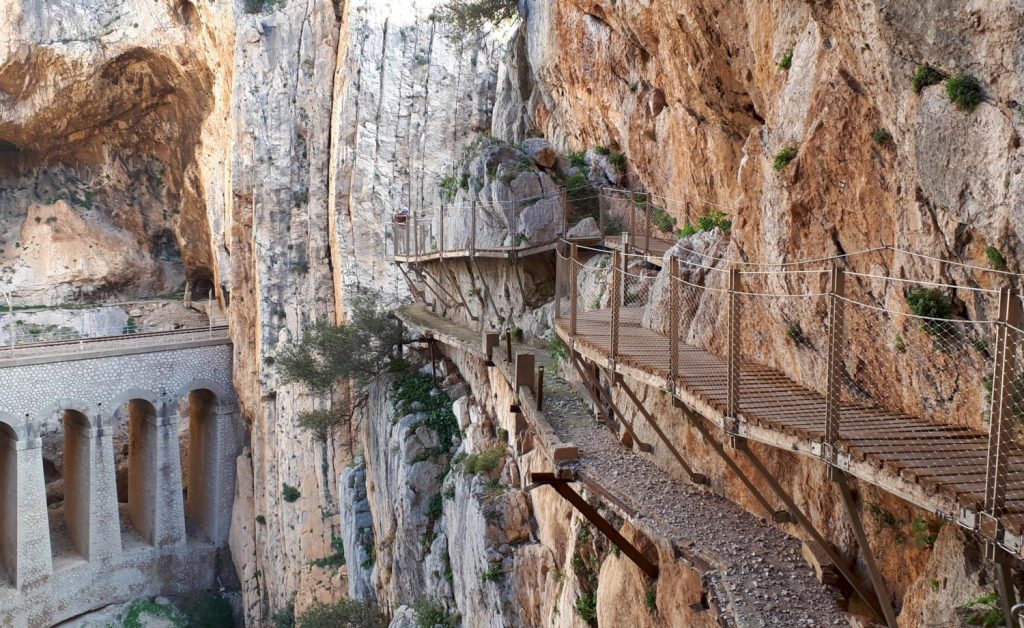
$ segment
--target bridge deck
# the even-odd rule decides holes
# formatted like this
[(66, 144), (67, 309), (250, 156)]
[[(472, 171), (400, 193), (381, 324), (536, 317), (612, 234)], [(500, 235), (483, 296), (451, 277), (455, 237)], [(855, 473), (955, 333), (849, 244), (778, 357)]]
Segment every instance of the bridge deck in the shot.
[[(842, 403), (839, 448), (854, 460), (871, 465), (894, 481), (919, 485), (926, 494), (942, 494), (969, 511), (978, 511), (984, 502), (985, 467), (988, 435), (965, 427), (945, 426), (920, 418), (851, 403)], [(821, 442), (825, 429), (825, 397), (796, 383), (778, 371), (748, 362), (740, 365), (740, 419), (750, 425), (813, 442)], [(669, 374), (669, 341), (666, 336), (641, 326), (642, 308), (622, 308), (620, 312), (620, 336), (616, 370), (635, 369), (650, 376), (649, 381), (667, 387)], [(700, 402), (720, 417), (725, 416), (727, 399), (727, 367), (724, 359), (701, 349), (680, 345), (677, 390)], [(610, 354), (611, 310), (598, 310), (577, 314), (576, 349), (591, 358), (606, 361)], [(1024, 447), (1013, 445), (1010, 478), (1016, 481), (1006, 494), (1007, 515), (1001, 520), (1010, 532), (1020, 536), (1024, 523), (1024, 474)], [(570, 347), (569, 319), (556, 320), (557, 331)]]

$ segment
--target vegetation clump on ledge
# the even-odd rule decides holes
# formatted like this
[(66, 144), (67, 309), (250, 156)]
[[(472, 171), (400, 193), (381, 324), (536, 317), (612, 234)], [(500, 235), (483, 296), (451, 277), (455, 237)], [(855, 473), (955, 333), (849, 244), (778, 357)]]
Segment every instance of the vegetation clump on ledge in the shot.
[(699, 218), (696, 224), (687, 223), (685, 227), (679, 231), (679, 237), (682, 238), (688, 237), (698, 233), (710, 231), (717, 228), (721, 229), (728, 234), (731, 231), (732, 223), (724, 212), (712, 209), (706, 212)]
[(437, 603), (424, 600), (420, 600), (411, 605), (417, 616), (420, 626), (427, 626), (433, 628), (456, 628), (459, 624), (458, 617), (454, 615), (447, 613), (443, 607)]
[(943, 74), (929, 65), (925, 64), (917, 67), (915, 74), (912, 80), (912, 89), (915, 94), (920, 93), (924, 88), (941, 82)]
[(773, 164), (775, 170), (780, 172), (791, 162), (798, 156), (798, 147), (795, 145), (790, 145), (783, 148), (774, 155)]
[(892, 135), (886, 128), (877, 128), (872, 135), (873, 141), (880, 146), (886, 146), (892, 142)]
[(349, 628), (382, 628), (387, 625), (384, 617), (371, 603), (361, 600), (344, 599), (333, 604), (316, 603), (300, 615), (297, 624), (299, 628), (335, 628), (341, 626), (345, 626)]
[(282, 485), (282, 499), (287, 502), (292, 503), (298, 500), (301, 495), (301, 493), (297, 487), (284, 483)]
[(462, 462), (464, 472), (471, 475), (489, 473), (497, 469), (499, 463), (506, 453), (506, 445), (503, 443), (499, 443), (480, 453), (465, 456)]
[(396, 417), (406, 416), (415, 412), (427, 413), (427, 418), (421, 423), (437, 433), (440, 444), (441, 451), (435, 453), (445, 453), (452, 444), (453, 437), (460, 432), (457, 420), (452, 411), (452, 401), (446, 393), (435, 389), (432, 378), (428, 376), (408, 376), (397, 379), (392, 385), (395, 397)]
[(1000, 250), (995, 247), (990, 245), (985, 248), (985, 255), (993, 269), (1003, 271), (1001, 270), (1006, 270), (1007, 266), (1006, 261)]
[(792, 64), (793, 56), (793, 50), (791, 47), (783, 56), (777, 66), (782, 70), (787, 71), (791, 68)]
[(906, 300), (913, 314), (922, 318), (921, 323), (923, 330), (933, 336), (939, 335), (943, 330), (943, 324), (936, 319), (949, 319), (953, 312), (952, 298), (935, 288), (916, 287), (906, 295)]
[(984, 91), (979, 82), (974, 76), (964, 73), (960, 73), (947, 80), (946, 85), (947, 97), (959, 110), (970, 113), (984, 100)]

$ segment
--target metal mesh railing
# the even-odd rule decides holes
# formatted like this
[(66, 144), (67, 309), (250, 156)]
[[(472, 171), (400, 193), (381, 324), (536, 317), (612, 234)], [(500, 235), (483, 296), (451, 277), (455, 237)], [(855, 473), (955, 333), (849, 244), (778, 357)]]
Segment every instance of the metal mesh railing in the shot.
[(626, 235), (629, 250), (661, 257), (688, 229), (709, 230), (712, 224), (697, 227), (705, 217), (712, 216), (720, 225), (725, 214), (711, 206), (701, 215), (702, 202), (675, 200), (643, 192), (586, 186), (564, 189), (530, 198), (498, 202), (478, 201), (441, 206), (396, 214), (392, 220), (393, 254), (398, 257), (427, 257), (447, 253), (504, 252), (524, 250), (551, 244), (563, 237), (576, 241), (594, 241)]
[(945, 486), (959, 501), (993, 517), (1024, 512), (1024, 452), (1018, 443), (1024, 432), (1024, 329), (1019, 295), (1003, 290), (937, 284), (823, 267), (822, 259), (808, 264), (745, 265), (728, 268), (725, 260), (682, 250), (662, 268), (648, 264), (646, 255), (566, 246), (559, 258), (558, 272), (575, 272), (577, 307), (559, 305), (561, 325), (577, 339), (601, 350), (612, 364), (635, 367), (665, 378), (666, 386), (678, 394), (684, 389), (723, 412), (727, 431), (744, 421), (800, 433), (821, 443), (821, 458), (830, 465), (846, 465), (851, 455), (871, 457), (931, 487)]
[(592, 205), (597, 214), (597, 198), (593, 194), (570, 201), (563, 190), (554, 193), (506, 202), (488, 202), (476, 201), (466, 204), (452, 204), (398, 214), (393, 217), (391, 230), (394, 256), (417, 258), (428, 257), (466, 255), (484, 251), (506, 253), (554, 244), (565, 234), (570, 225), (569, 220), (572, 206), (583, 203)]

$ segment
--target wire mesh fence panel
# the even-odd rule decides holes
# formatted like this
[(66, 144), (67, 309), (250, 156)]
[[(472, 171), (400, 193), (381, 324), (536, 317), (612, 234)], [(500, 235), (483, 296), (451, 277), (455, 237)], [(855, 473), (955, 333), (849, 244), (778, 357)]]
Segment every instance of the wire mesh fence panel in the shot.
[(846, 344), (858, 348), (843, 354), (843, 399), (875, 406), (942, 424), (966, 426), (981, 431), (987, 431), (990, 392), (994, 363), (995, 322), (988, 320), (967, 320), (957, 317), (954, 295), (943, 289), (909, 282), (899, 285), (847, 281), (843, 304)]
[(637, 213), (638, 232), (635, 239), (635, 246), (649, 255), (660, 257), (679, 241), (676, 228), (677, 219), (669, 210), (666, 203), (657, 201), (654, 196), (644, 193), (635, 193), (633, 198)]
[(781, 392), (795, 393), (793, 384), (823, 396), (827, 387), (827, 369), (829, 345), (828, 314), (829, 304), (827, 271), (795, 272), (748, 270), (738, 272), (739, 282), (736, 303), (736, 314), (739, 320), (741, 367), (745, 375), (740, 383), (741, 397), (757, 394), (775, 397)]
[(603, 235), (608, 236), (616, 236), (630, 231), (633, 214), (632, 192), (605, 188), (601, 190), (601, 223)]
[(410, 234), (406, 216), (402, 216), (401, 219), (395, 219), (392, 224), (393, 228), (392, 232), (393, 236), (393, 256), (408, 256), (408, 239)]
[(955, 320), (913, 314), (848, 300), (844, 305), (846, 344), (857, 350), (844, 352), (840, 374), (840, 403), (837, 430), (838, 436), (844, 442), (895, 467), (907, 469), (920, 481), (951, 485), (966, 501), (977, 488), (979, 497), (983, 492), (992, 376), (994, 365), (992, 346), (995, 328), (993, 322)]
[(575, 313), (573, 324), (577, 332), (576, 339), (591, 345), (601, 352), (610, 351), (612, 335), (611, 331), (612, 327), (609, 323), (612, 304), (611, 298), (611, 284), (613, 280), (610, 262), (612, 257), (606, 254), (591, 255), (582, 252), (580, 259), (570, 260), (570, 268), (576, 279), (576, 299), (574, 304), (570, 303), (570, 311)]
[(554, 307), (556, 320), (568, 318), (570, 311), (570, 305), (571, 291), (570, 287), (571, 275), (571, 260), (569, 256), (569, 247), (562, 243), (556, 251), (556, 267), (555, 300)]
[(604, 201), (595, 189), (588, 187), (584, 189), (566, 189), (559, 200), (562, 204), (561, 212), (565, 235), (570, 238), (597, 237), (603, 235), (602, 228), (602, 205)]

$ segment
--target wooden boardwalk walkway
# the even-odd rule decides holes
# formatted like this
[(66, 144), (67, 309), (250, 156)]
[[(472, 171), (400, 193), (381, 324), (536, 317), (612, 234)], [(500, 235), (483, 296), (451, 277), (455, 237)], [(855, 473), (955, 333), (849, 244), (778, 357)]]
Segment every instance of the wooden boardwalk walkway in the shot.
[[(988, 434), (964, 427), (946, 426), (921, 418), (846, 402), (840, 405), (842, 420), (837, 446), (841, 454), (839, 466), (856, 477), (876, 485), (916, 505), (974, 529), (984, 499)], [(739, 436), (814, 457), (825, 435), (826, 400), (822, 395), (801, 386), (779, 372), (757, 364), (740, 363)], [(676, 397), (725, 429), (729, 371), (725, 359), (698, 348), (680, 344)], [(664, 335), (641, 326), (643, 307), (620, 308), (619, 352), (613, 368), (617, 372), (656, 387), (669, 389), (669, 339)], [(556, 331), (566, 344), (597, 364), (609, 364), (613, 311), (606, 309), (578, 313), (575, 338), (571, 337), (568, 317), (556, 320)], [(1000, 520), (1009, 533), (1019, 538), (1024, 530), (1024, 447), (1012, 444), (1005, 514)], [(1020, 555), (1019, 539), (1008, 539), (1015, 554)]]

